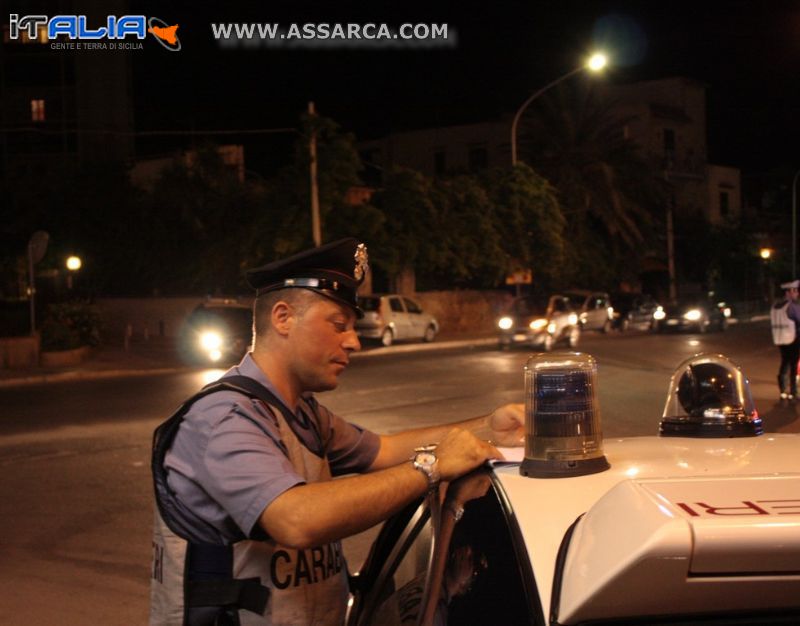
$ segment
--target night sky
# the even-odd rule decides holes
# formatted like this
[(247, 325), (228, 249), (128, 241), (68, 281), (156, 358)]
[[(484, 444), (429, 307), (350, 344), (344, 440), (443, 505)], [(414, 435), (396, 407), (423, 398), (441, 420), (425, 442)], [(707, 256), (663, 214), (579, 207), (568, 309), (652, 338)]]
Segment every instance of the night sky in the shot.
[[(312, 2), (229, 3), (193, 2), (153, 3), (132, 1), (129, 9), (180, 24), (181, 53), (168, 53), (153, 44), (133, 53), (136, 130), (170, 129), (263, 128), (294, 126), (309, 100), (315, 100), (318, 111), (365, 139), (400, 130), (481, 121), (514, 112), (528, 94), (578, 65), (586, 53), (599, 44), (608, 51), (614, 64), (603, 80), (624, 82), (682, 75), (707, 83), (710, 158), (713, 162), (741, 167), (748, 174), (799, 166), (800, 114), (800, 2), (770, 1), (670, 1), (530, 0), (526, 2), (406, 2), (398, 3)], [(394, 26), (407, 22), (447, 23), (458, 34), (456, 47), (430, 50), (349, 49), (221, 49), (211, 36), (210, 22), (385, 22)]]

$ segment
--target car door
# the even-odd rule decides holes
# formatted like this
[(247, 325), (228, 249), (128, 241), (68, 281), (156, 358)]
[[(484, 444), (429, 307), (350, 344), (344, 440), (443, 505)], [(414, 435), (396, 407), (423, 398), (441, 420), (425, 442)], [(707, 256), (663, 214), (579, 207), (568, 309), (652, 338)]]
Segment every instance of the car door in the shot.
[(391, 319), (394, 326), (395, 339), (404, 339), (409, 337), (412, 333), (411, 323), (400, 296), (391, 296), (388, 298), (390, 311)]
[(572, 312), (572, 307), (568, 299), (560, 296), (556, 296), (551, 299), (549, 319), (555, 324), (556, 328), (553, 334), (557, 340), (563, 337), (569, 325), (569, 313)]
[(427, 327), (427, 321), (426, 316), (423, 315), (421, 307), (414, 301), (403, 296), (403, 302), (405, 306), (408, 317), (410, 328), (409, 333), (409, 337), (420, 339), (424, 336), (425, 331)]
[[(494, 479), (490, 470), (483, 468), (450, 484), (442, 509), (437, 495), (415, 503), (387, 522), (381, 531), (359, 576), (347, 622), (348, 626), (391, 626), (403, 624), (448, 625), (544, 624), (541, 604), (520, 531), (500, 486)], [(462, 516), (457, 521), (452, 512), (458, 506), (464, 507)]]
[(587, 307), (587, 319), (586, 328), (597, 330), (602, 329), (608, 319), (608, 313), (607, 309), (608, 305), (606, 298), (601, 294), (593, 294), (588, 298)]

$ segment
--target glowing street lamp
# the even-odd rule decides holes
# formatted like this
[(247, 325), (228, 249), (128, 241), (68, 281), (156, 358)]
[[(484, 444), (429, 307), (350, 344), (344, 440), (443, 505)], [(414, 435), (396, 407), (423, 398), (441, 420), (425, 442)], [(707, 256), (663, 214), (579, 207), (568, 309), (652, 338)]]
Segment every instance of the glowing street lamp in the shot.
[(600, 53), (595, 53), (582, 65), (577, 67), (551, 82), (532, 94), (519, 108), (514, 117), (511, 128), (511, 158), (512, 166), (516, 165), (518, 161), (517, 156), (517, 127), (522, 114), (529, 105), (536, 99), (553, 87), (574, 75), (585, 70), (593, 73), (597, 73), (606, 67), (608, 60), (604, 54)]
[(772, 255), (773, 251), (771, 248), (760, 248), (759, 253), (760, 257), (765, 261), (770, 259)]
[(71, 291), (73, 284), (73, 274), (79, 270), (82, 266), (82, 261), (79, 256), (71, 255), (66, 260), (66, 267), (68, 271), (67, 276), (67, 289)]

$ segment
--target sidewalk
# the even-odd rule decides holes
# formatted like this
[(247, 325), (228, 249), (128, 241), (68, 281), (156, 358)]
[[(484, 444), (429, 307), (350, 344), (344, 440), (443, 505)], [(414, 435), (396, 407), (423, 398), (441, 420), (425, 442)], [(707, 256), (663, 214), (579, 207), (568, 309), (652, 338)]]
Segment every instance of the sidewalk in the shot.
[[(61, 368), (36, 367), (20, 369), (0, 369), (0, 388), (69, 381), (173, 373), (198, 369), (183, 362), (178, 355), (174, 338), (153, 337), (147, 341), (139, 340), (131, 343), (127, 351), (120, 345), (102, 345), (94, 350), (88, 360), (76, 366)], [(442, 333), (433, 343), (399, 343), (389, 347), (379, 347), (374, 344), (364, 344), (361, 351), (350, 357), (356, 359), (399, 353), (495, 344), (496, 338), (493, 333), (478, 333), (448, 334)]]
[(147, 341), (140, 340), (132, 343), (127, 351), (120, 345), (103, 345), (96, 348), (85, 362), (75, 366), (58, 368), (36, 367), (16, 369), (0, 369), (0, 388), (24, 385), (88, 379), (107, 378), (175, 372), (190, 368), (181, 362), (176, 351), (174, 338), (152, 338)]

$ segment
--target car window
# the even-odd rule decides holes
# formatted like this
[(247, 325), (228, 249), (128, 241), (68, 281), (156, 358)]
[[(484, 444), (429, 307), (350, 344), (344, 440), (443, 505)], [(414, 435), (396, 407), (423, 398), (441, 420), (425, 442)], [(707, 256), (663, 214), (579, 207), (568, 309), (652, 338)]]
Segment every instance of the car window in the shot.
[(532, 297), (517, 298), (511, 305), (510, 312), (516, 315), (521, 316), (542, 315), (546, 313), (547, 307), (547, 301)]
[(404, 311), (402, 303), (400, 298), (394, 297), (389, 299), (390, 307), (393, 312), (403, 313)]
[(407, 298), (403, 298), (408, 313), (419, 314), (423, 312), (417, 303)]
[(566, 300), (562, 298), (557, 298), (554, 302), (554, 310), (557, 312), (566, 312), (569, 308)]
[(453, 528), (444, 563), (445, 570), (437, 594), (434, 624), (461, 625), (467, 624), (493, 626), (500, 624), (526, 624), (537, 623), (535, 616), (539, 606), (538, 598), (532, 598), (523, 579), (524, 569), (518, 559), (511, 527), (495, 486), (487, 475), (478, 473), (461, 480), (473, 482), (469, 490), (475, 490), (476, 481), (486, 480), (487, 489), (483, 495), (465, 503), (463, 516)]
[(379, 574), (379, 586), (374, 603), (374, 611), (370, 614), (365, 614), (358, 623), (391, 626), (403, 624), (415, 623), (422, 599), (426, 575), (430, 563), (432, 543), (432, 524), (426, 508), (422, 506), (418, 512), (412, 519), (405, 533), (401, 536), (398, 545), (402, 549), (398, 559), (389, 559)]
[[(566, 295), (570, 300), (574, 306), (579, 309), (583, 307), (584, 303), (587, 299), (586, 296), (578, 294), (568, 293)], [(586, 304), (590, 304), (590, 302)]]
[(243, 307), (206, 307), (196, 310), (192, 317), (192, 323), (200, 325), (203, 324), (217, 325), (222, 324), (225, 330), (228, 332), (240, 334), (247, 334), (251, 332), (252, 326), (252, 313), (251, 309)]
[(373, 296), (362, 296), (358, 298), (358, 304), (361, 309), (366, 312), (371, 312), (378, 311), (380, 306), (380, 298)]

